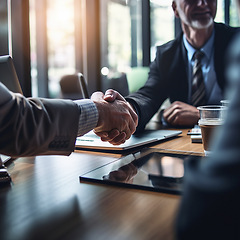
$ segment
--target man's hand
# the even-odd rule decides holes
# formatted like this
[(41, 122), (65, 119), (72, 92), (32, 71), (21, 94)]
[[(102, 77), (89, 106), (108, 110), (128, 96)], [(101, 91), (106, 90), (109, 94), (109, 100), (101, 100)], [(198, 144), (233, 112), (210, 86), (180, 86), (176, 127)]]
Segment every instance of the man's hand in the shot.
[(197, 124), (198, 121), (200, 117), (199, 112), (197, 108), (191, 105), (179, 101), (175, 101), (177, 102), (172, 103), (169, 107), (164, 110), (163, 116), (165, 120), (165, 121), (174, 126), (191, 126)]
[(113, 90), (107, 90), (105, 95), (101, 92), (96, 92), (91, 96), (91, 100), (93, 100), (96, 105), (98, 109), (99, 115), (99, 120), (97, 126), (94, 131), (97, 135), (101, 137), (101, 140), (105, 141), (109, 141), (111, 144), (118, 145), (125, 142), (135, 132), (138, 121), (137, 115), (128, 102), (117, 92)]

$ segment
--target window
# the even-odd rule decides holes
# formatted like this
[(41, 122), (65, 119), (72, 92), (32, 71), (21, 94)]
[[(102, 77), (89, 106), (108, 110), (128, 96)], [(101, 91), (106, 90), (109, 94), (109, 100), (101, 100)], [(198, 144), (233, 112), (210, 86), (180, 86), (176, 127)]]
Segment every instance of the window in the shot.
[(49, 87), (50, 93), (54, 94), (59, 92), (59, 81), (62, 76), (67, 74), (71, 74), (75, 73), (75, 55), (74, 28), (74, 0), (47, 0), (47, 28), (48, 50), (48, 62), (49, 66), (48, 70), (49, 82)]
[(217, 3), (217, 13), (215, 19), (216, 22), (224, 22), (224, 15), (225, 17), (224, 12), (224, 0), (218, 0)]
[(151, 6), (151, 61), (155, 58), (156, 48), (157, 45), (160, 45), (174, 39), (174, 16), (173, 11), (171, 6), (172, 2), (172, 0), (150, 0)]
[(102, 50), (101, 48), (102, 56), (102, 63), (103, 73), (110, 71), (111, 73), (118, 72), (126, 72), (130, 67), (134, 66), (141, 65), (142, 61), (142, 48), (141, 35), (142, 33), (141, 28), (142, 24), (141, 15), (141, 0), (133, 0), (129, 1), (121, 0), (101, 0), (101, 30)]
[[(59, 97), (60, 89), (59, 81), (63, 75), (72, 74), (75, 72), (75, 63), (74, 20), (74, 0), (46, 0), (46, 6), (43, 1), (37, 0), (30, 0), (31, 45), (31, 64), (32, 68), (31, 72), (33, 81), (32, 88), (33, 95), (39, 95), (37, 91), (37, 79), (41, 82), (40, 73), (41, 62), (38, 62), (37, 54), (43, 54), (44, 47), (47, 55), (44, 57), (46, 62), (46, 73), (43, 77), (48, 79), (49, 97)], [(36, 10), (40, 3), (45, 14), (39, 16)], [(41, 31), (41, 29), (46, 30), (46, 33), (36, 35), (37, 31)], [(46, 41), (46, 43), (41, 43), (41, 41)], [(41, 39), (38, 38), (42, 35)]]
[(238, 7), (236, 5), (236, 1), (230, 1), (229, 14), (230, 17), (229, 22), (230, 25), (235, 27), (239, 27), (240, 24), (239, 23), (238, 11)]
[[(126, 73), (133, 67), (142, 66), (143, 51), (142, 44), (142, 0), (100, 0), (101, 3), (100, 8), (101, 24), (100, 28), (101, 44), (101, 73), (102, 89), (103, 91), (110, 87), (113, 87), (111, 84), (111, 79), (120, 77), (122, 73)], [(113, 88), (119, 90), (117, 86)]]

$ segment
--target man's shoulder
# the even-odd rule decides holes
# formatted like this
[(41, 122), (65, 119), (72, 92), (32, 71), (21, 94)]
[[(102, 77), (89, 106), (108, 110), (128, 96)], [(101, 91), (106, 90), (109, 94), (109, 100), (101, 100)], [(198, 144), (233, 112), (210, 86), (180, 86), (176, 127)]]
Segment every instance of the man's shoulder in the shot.
[(169, 41), (166, 43), (159, 46), (157, 46), (157, 53), (162, 54), (164, 53), (175, 52), (177, 48), (178, 49), (181, 43), (182, 39), (182, 35), (179, 35), (178, 37), (173, 40)]
[(238, 27), (234, 27), (227, 25), (223, 23), (219, 23), (215, 22), (214, 25), (216, 34), (218, 34), (219, 36), (219, 34), (223, 35), (227, 34), (231, 35), (235, 35), (236, 33), (240, 31), (240, 28)]
[(232, 27), (222, 23), (215, 23), (214, 28), (215, 26), (215, 48), (220, 49), (221, 49), (221, 52), (227, 50), (229, 45), (233, 40), (238, 33), (240, 32), (240, 28), (238, 27)]

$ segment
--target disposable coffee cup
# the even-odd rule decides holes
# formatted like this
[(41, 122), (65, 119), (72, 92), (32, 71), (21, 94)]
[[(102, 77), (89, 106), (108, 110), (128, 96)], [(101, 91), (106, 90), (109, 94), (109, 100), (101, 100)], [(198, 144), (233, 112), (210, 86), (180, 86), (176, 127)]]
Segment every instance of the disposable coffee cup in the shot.
[(207, 156), (211, 154), (211, 142), (215, 140), (213, 139), (212, 139), (217, 128), (223, 124), (224, 122), (227, 107), (226, 106), (214, 105), (211, 105), (207, 106), (201, 106), (197, 108), (199, 110), (200, 114), (200, 118), (198, 122), (199, 127), (200, 125), (201, 130), (203, 146), (206, 157)]

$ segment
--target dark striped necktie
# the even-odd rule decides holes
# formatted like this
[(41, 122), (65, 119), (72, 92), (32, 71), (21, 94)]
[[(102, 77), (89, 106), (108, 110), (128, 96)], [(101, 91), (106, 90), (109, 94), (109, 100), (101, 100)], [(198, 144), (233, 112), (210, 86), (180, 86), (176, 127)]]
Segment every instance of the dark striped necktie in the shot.
[(204, 53), (200, 51), (196, 51), (194, 55), (195, 63), (194, 61), (192, 84), (192, 89), (191, 102), (193, 106), (198, 106), (207, 104), (206, 103), (205, 96), (206, 92), (205, 91), (205, 87), (202, 70), (202, 66), (201, 61), (204, 55)]

